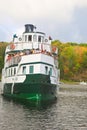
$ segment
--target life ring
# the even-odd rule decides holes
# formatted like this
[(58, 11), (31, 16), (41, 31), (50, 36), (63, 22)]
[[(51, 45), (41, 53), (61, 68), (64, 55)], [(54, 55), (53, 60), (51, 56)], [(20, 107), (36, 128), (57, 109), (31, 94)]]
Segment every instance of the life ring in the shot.
[(10, 45), (10, 49), (14, 50), (15, 49), (15, 45), (13, 43)]
[(56, 47), (54, 45), (52, 48), (52, 52), (56, 52)]

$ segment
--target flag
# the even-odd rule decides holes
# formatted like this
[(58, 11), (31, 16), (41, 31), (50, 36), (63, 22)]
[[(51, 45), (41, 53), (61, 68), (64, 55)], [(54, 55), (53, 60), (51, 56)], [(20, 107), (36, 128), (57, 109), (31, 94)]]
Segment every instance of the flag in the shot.
[(51, 36), (49, 36), (49, 40), (52, 40)]
[(18, 37), (15, 33), (13, 36), (13, 38), (17, 38)]

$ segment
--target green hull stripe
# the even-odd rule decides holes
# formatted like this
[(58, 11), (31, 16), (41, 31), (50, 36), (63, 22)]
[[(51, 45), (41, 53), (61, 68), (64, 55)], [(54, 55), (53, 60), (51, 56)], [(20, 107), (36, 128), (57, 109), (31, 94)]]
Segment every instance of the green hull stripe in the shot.
[(46, 101), (53, 100), (57, 98), (55, 95), (55, 97), (49, 94), (47, 95), (35, 94), (37, 95), (33, 94), (19, 94), (21, 95), (14, 94), (10, 95), (12, 94), (4, 94), (5, 96), (15, 99), (29, 101), (33, 102), (40, 101)]
[(54, 65), (50, 64), (43, 62), (32, 62), (30, 63), (25, 63), (20, 65), (22, 65), (33, 64), (43, 64), (51, 66), (52, 66)]

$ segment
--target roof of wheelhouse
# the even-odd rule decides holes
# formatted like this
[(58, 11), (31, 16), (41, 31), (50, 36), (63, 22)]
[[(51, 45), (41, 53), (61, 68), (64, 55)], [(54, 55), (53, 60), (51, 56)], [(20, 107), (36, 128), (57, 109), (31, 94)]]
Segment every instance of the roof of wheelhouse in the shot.
[[(37, 27), (32, 24), (25, 24), (25, 32), (23, 33), (34, 33), (36, 28)], [(35, 33), (40, 33), (45, 35), (45, 33), (41, 32), (37, 32)]]

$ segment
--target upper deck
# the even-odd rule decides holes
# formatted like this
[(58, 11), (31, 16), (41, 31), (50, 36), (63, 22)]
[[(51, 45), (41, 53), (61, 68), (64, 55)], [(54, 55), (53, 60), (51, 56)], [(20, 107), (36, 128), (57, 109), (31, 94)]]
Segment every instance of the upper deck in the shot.
[(6, 53), (10, 53), (11, 51), (15, 52), (13, 51), (23, 51), (25, 49), (36, 49), (45, 50), (51, 52), (51, 38), (46, 38), (46, 37), (45, 33), (41, 32), (39, 32), (35, 31), (36, 27), (34, 25), (30, 24), (26, 24), (25, 27), (25, 32), (22, 33), (22, 35), (18, 36), (16, 34), (13, 36), (13, 40), (12, 44), (8, 45), (6, 49)]
[(57, 49), (55, 50), (56, 49), (52, 47), (51, 42), (52, 39), (49, 37), (47, 38), (45, 34), (46, 33), (40, 32), (35, 31), (36, 27), (34, 25), (30, 24), (26, 24), (25, 27), (25, 32), (23, 32), (21, 36), (17, 36), (16, 33), (13, 37), (13, 42), (6, 47), (5, 56), (5, 63), (9, 62), (10, 60), (10, 63), (6, 66), (9, 66), (15, 63), (15, 64), (19, 63), (20, 59), (19, 61), (20, 57), (19, 59), (20, 55), (21, 57), (25, 55), (29, 55), (34, 54), (42, 53), (46, 55), (53, 56), (53, 54), (54, 52), (57, 56)]

